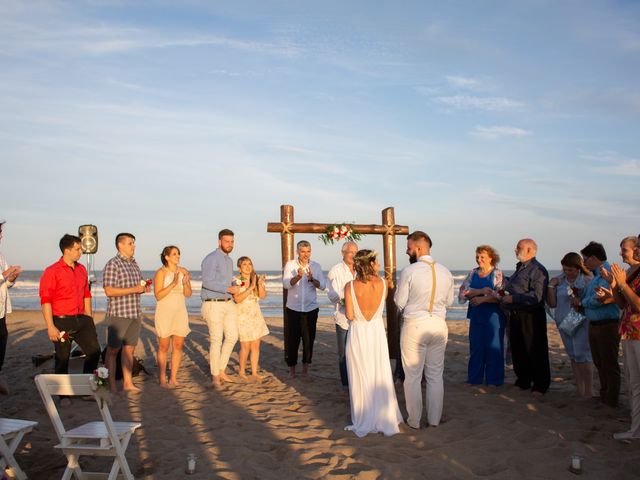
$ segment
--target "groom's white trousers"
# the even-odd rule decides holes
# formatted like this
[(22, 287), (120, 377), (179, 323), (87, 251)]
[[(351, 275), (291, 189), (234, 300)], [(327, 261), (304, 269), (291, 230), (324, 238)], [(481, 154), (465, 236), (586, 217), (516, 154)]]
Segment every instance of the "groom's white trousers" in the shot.
[(414, 428), (419, 428), (422, 412), (422, 404), (421, 381), (423, 373), (426, 380), (426, 403), (428, 424), (434, 426), (438, 425), (442, 416), (444, 392), (443, 377), (445, 351), (448, 337), (448, 328), (444, 318), (436, 315), (428, 315), (417, 319), (405, 319), (402, 327), (400, 340), (402, 361), (405, 375), (404, 388), (405, 398), (408, 414), (407, 423)]

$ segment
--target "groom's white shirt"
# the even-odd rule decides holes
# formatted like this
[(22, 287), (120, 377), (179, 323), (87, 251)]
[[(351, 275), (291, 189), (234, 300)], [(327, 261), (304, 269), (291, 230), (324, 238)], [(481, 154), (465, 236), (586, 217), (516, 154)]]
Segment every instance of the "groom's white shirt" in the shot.
[[(433, 279), (431, 266), (425, 262), (433, 263), (433, 258), (429, 255), (420, 256), (417, 262), (406, 267), (401, 273), (394, 299), (398, 308), (403, 311), (403, 318), (407, 320), (423, 318), (429, 315), (429, 307), (431, 296)], [(446, 317), (446, 308), (454, 303), (454, 285), (452, 273), (444, 266), (436, 262), (434, 266), (436, 271), (436, 283), (435, 296), (432, 314), (444, 318)]]

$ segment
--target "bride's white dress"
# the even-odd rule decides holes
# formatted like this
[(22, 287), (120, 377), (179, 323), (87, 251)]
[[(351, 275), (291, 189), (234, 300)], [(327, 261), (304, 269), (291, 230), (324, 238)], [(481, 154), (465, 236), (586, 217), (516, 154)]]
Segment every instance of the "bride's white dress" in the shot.
[(354, 320), (350, 322), (346, 346), (346, 357), (351, 405), (351, 417), (353, 424), (345, 428), (354, 431), (358, 437), (362, 437), (368, 434), (381, 432), (388, 436), (399, 433), (398, 424), (404, 422), (398, 406), (390, 363), (385, 329), (382, 315), (386, 296), (386, 281), (378, 309), (371, 320), (367, 321), (360, 309), (355, 294), (352, 282), (350, 287), (354, 306)]

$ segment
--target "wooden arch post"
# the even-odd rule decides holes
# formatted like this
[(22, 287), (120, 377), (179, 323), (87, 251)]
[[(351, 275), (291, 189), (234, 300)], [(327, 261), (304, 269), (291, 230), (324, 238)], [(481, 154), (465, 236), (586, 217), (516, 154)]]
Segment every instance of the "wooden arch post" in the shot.
[[(395, 218), (393, 206), (382, 210), (382, 221), (381, 225), (369, 224), (352, 224), (352, 228), (358, 233), (368, 235), (383, 235), (383, 241), (384, 271), (388, 286), (388, 295), (386, 303), (387, 315), (388, 345), (391, 358), (398, 359), (399, 334), (397, 312), (393, 297), (396, 287), (396, 248), (395, 235), (408, 235), (409, 231), (407, 226), (395, 225)], [(294, 207), (290, 205), (280, 205), (280, 222), (271, 222), (267, 224), (267, 232), (280, 233), (281, 237), (281, 251), (282, 269), (289, 260), (294, 259), (294, 233), (305, 233), (324, 234), (331, 224), (323, 223), (294, 223)], [(283, 319), (286, 314), (287, 290), (283, 288)]]

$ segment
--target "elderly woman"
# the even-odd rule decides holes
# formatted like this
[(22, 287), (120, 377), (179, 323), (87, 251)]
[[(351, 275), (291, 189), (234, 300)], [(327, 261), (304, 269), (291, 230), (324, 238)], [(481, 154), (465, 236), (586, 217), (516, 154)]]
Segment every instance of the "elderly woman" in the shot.
[[(558, 327), (578, 302), (592, 278), (591, 272), (584, 266), (581, 256), (577, 253), (571, 252), (562, 257), (561, 264), (563, 273), (549, 281), (546, 301), (549, 307), (555, 308), (554, 319)], [(592, 357), (588, 338), (589, 322), (585, 320), (570, 336), (559, 328), (559, 332), (567, 354), (570, 358), (578, 395), (590, 399), (592, 395)]]
[(488, 245), (481, 245), (476, 248), (476, 262), (479, 266), (470, 272), (460, 288), (459, 298), (460, 304), (469, 301), (467, 316), (469, 320), (469, 333), (470, 353), (467, 383), (474, 385), (483, 384), (498, 386), (504, 384), (504, 339), (505, 317), (499, 305), (499, 299), (503, 285), (503, 274), (496, 266), (499, 262), (500, 258), (495, 249)]
[[(629, 273), (619, 265), (613, 264), (611, 268), (611, 273), (602, 275), (610, 282), (613, 292), (615, 301), (622, 309), (619, 331), (622, 341), (624, 364), (628, 380), (631, 404), (631, 430), (614, 434), (615, 439), (622, 440), (640, 439), (640, 268), (631, 268)], [(636, 240), (636, 244), (634, 248), (634, 260), (640, 263), (640, 235)]]

